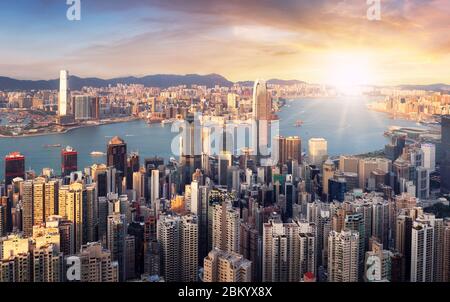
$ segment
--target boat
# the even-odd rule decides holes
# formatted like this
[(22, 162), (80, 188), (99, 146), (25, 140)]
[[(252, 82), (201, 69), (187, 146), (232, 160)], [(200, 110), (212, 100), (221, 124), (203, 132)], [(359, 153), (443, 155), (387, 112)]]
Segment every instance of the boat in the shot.
[(303, 125), (303, 121), (301, 120), (297, 120), (294, 125), (296, 127), (301, 127)]
[(164, 127), (164, 125), (173, 123), (175, 121), (172, 119), (166, 119), (161, 121), (161, 125), (163, 125)]
[(54, 147), (57, 148), (61, 147), (61, 144), (47, 144), (43, 146), (46, 148), (50, 148)]
[(92, 151), (90, 154), (91, 156), (96, 157), (100, 157), (105, 155), (105, 154), (104, 152), (96, 151)]

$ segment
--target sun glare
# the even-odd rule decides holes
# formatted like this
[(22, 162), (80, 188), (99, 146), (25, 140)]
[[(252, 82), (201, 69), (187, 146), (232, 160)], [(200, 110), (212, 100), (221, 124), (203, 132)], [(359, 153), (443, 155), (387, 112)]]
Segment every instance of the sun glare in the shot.
[(353, 94), (359, 92), (362, 86), (372, 84), (374, 84), (375, 79), (369, 57), (357, 54), (347, 54), (343, 55), (334, 55), (330, 57), (328, 64), (328, 72), (329, 76), (328, 80), (328, 84), (336, 87), (340, 92)]

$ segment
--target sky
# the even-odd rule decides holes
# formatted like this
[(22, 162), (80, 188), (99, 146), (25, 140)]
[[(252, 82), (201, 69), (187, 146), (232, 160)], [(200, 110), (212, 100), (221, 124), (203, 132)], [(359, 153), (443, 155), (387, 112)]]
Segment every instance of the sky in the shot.
[(112, 78), (122, 76), (140, 76), (154, 74), (220, 74), (233, 81), (263, 78), (298, 79), (313, 83), (364, 84), (384, 85), (450, 83), (450, 0), (381, 0), (380, 20), (370, 21), (367, 17), (368, 4), (363, 0), (143, 0), (81, 0), (81, 21), (70, 21), (65, 17), (68, 6), (65, 0), (6, 0), (0, 2), (0, 75), (21, 79), (57, 79), (60, 69), (68, 69), (72, 74), (84, 77)]

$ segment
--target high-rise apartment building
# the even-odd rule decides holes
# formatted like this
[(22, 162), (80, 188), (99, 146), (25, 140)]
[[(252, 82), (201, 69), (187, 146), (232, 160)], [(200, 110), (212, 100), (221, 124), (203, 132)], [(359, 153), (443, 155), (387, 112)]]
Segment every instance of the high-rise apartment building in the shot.
[(358, 232), (348, 230), (344, 230), (339, 233), (334, 231), (329, 232), (328, 245), (328, 282), (358, 282), (359, 245), (360, 245)]
[(213, 249), (204, 260), (204, 273), (203, 282), (251, 282), (252, 280), (251, 261), (247, 260), (241, 255), (236, 253), (223, 251), (219, 249)]
[(239, 253), (240, 219), (240, 215), (238, 209), (233, 208), (230, 203), (226, 202), (221, 203), (213, 205), (212, 230), (212, 248), (218, 248), (224, 251)]
[(171, 215), (161, 215), (158, 220), (157, 235), (161, 253), (161, 261), (162, 265), (161, 270), (162, 274), (167, 282), (192, 282), (197, 280), (198, 270), (198, 223), (196, 215), (173, 216)]

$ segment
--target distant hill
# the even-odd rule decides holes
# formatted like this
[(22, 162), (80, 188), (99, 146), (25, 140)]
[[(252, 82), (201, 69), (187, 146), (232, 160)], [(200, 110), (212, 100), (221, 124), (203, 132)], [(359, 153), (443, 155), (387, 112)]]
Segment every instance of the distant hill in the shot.
[[(79, 90), (84, 86), (97, 87), (107, 87), (108, 85), (127, 84), (141, 84), (150, 87), (159, 87), (164, 88), (181, 85), (187, 85), (189, 86), (195, 84), (210, 87), (217, 85), (228, 87), (232, 86), (233, 82), (229, 81), (221, 75), (215, 74), (203, 75), (190, 74), (186, 75), (153, 75), (141, 77), (125, 77), (109, 79), (91, 78), (82, 78), (75, 76), (71, 76), (69, 82), (70, 89)], [(36, 81), (28, 80), (19, 80), (6, 77), (0, 77), (0, 90), (31, 90), (58, 89), (59, 85), (59, 79), (49, 80), (40, 80)]]
[[(285, 80), (275, 79), (271, 79), (267, 81), (268, 84), (279, 85), (293, 85), (305, 83), (307, 82), (296, 80)], [(242, 86), (252, 86), (254, 85), (254, 81), (240, 81), (236, 83)]]
[(441, 83), (436, 83), (438, 84), (422, 85), (403, 85), (397, 86), (398, 88), (410, 90), (419, 90), (438, 91), (450, 91), (450, 85)]

